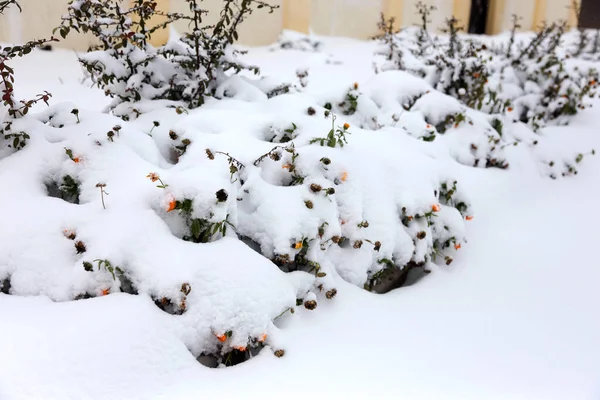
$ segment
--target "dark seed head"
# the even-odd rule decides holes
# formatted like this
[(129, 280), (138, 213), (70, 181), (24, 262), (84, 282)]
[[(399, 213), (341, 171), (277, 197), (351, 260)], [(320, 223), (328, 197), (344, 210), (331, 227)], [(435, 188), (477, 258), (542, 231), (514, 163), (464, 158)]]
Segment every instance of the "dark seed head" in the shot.
[(313, 184), (310, 185), (310, 189), (311, 191), (316, 193), (321, 191), (322, 190), (322, 186), (313, 183)]
[(93, 266), (90, 262), (84, 261), (83, 264), (84, 270), (88, 272), (92, 272), (93, 270)]
[(184, 145), (187, 146), (191, 144), (191, 141), (188, 139), (184, 139), (180, 142)]
[(424, 231), (420, 231), (422, 232), (418, 232), (417, 235), (416, 235), (419, 240), (421, 240), (425, 239), (426, 236), (426, 232)]
[(332, 161), (328, 158), (325, 157), (321, 159), (321, 162), (325, 165), (329, 165), (331, 162)]
[(277, 349), (274, 353), (275, 356), (279, 358), (283, 357), (285, 355), (285, 351), (282, 349), (278, 350)]
[(334, 288), (326, 292), (326, 297), (327, 299), (331, 299), (335, 297), (337, 293), (337, 290)]
[(307, 200), (305, 201), (305, 205), (308, 209), (312, 209), (314, 206), (313, 202), (309, 200)]
[(190, 287), (189, 283), (183, 283), (181, 288), (181, 292), (185, 295), (187, 296), (191, 291), (191, 285)]
[(81, 241), (77, 241), (76, 243), (75, 241), (75, 247), (77, 254), (81, 254), (85, 252), (86, 252), (86, 248), (85, 244)]
[(170, 129), (169, 134), (170, 139), (175, 140), (179, 139), (178, 138), (178, 136), (172, 129), (171, 131)]
[(216, 192), (217, 201), (219, 202), (223, 202), (227, 201), (228, 197), (228, 193), (223, 189), (220, 189), (220, 190)]
[(380, 241), (376, 241), (374, 244), (374, 249), (375, 251), (379, 251), (381, 247), (381, 243)]
[(355, 249), (359, 249), (361, 248), (363, 243), (362, 240), (356, 240), (353, 245), (353, 246)]
[(153, 121), (154, 128), (155, 127), (161, 126), (160, 125), (159, 121)]
[(268, 156), (274, 161), (279, 161), (281, 158), (281, 154), (277, 152), (273, 152)]
[(313, 107), (309, 107), (307, 111), (308, 115), (312, 116), (313, 115), (317, 112), (316, 111)]
[(338, 243), (340, 242), (340, 237), (336, 235), (337, 236), (333, 236), (331, 240), (333, 241), (331, 242)]
[(317, 302), (314, 300), (307, 300), (309, 301), (305, 301), (304, 304), (305, 308), (309, 310), (313, 310), (316, 309), (317, 306)]
[(206, 149), (206, 152), (207, 156), (210, 160), (214, 160), (214, 154), (210, 151), (212, 150)]
[(328, 194), (326, 195), (331, 195), (335, 194), (335, 189), (333, 188), (328, 188), (326, 192)]

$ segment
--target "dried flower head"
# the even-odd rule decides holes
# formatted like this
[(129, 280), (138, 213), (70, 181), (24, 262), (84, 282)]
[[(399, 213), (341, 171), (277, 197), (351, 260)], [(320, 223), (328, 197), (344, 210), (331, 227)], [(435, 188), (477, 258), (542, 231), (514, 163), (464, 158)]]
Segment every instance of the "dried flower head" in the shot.
[(321, 191), (322, 190), (322, 186), (314, 183), (310, 185), (310, 189), (311, 191), (316, 193)]
[(77, 254), (81, 254), (85, 253), (87, 249), (86, 248), (85, 244), (81, 241), (78, 241), (74, 244), (76, 251)]
[(308, 300), (304, 302), (304, 307), (309, 310), (313, 310), (316, 309), (317, 305), (317, 302), (314, 300)]
[(224, 190), (226, 189), (220, 189), (220, 190), (216, 192), (217, 201), (220, 202), (226, 202), (228, 198), (228, 193)]
[(184, 295), (188, 296), (191, 291), (191, 287), (189, 283), (183, 283), (181, 287), (181, 291)]

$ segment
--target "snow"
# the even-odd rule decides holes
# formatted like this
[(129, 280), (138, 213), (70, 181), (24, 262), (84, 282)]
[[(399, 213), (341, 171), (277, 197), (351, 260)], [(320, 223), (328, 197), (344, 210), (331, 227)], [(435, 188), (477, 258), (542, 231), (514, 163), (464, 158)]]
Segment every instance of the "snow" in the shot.
[[(548, 175), (562, 171), (549, 165), (598, 148), (596, 106), (581, 111), (568, 126), (548, 126), (535, 134), (521, 123), (504, 120), (503, 148), (491, 149), (488, 138), (499, 139), (486, 115), (469, 109), (415, 77), (395, 70), (374, 74), (371, 63), (377, 44), (344, 39), (311, 37), (297, 45), (252, 49), (243, 60), (258, 65), (271, 82), (295, 82), (298, 67), (309, 70), (308, 85), (269, 99), (245, 77), (233, 77), (218, 89), (219, 99), (180, 114), (166, 102), (139, 104), (142, 115), (129, 123), (101, 112), (110, 102), (83, 78), (74, 55), (64, 51), (38, 52), (14, 62), (18, 99), (46, 89), (53, 93), (50, 109), (36, 106), (36, 116), (17, 122), (36, 131), (22, 152), (0, 155), (0, 279), (11, 276), (10, 295), (0, 294), (0, 399), (155, 399), (181, 399), (207, 396), (255, 398), (368, 396), (419, 399), (591, 399), (599, 397), (600, 322), (596, 316), (600, 301), (595, 255), (600, 159), (586, 155), (575, 176), (552, 181)], [(319, 278), (301, 271), (285, 273), (236, 238), (231, 228), (210, 243), (197, 244), (179, 240), (187, 231), (184, 214), (167, 210), (172, 199), (193, 201), (191, 217), (217, 222), (229, 217), (237, 233), (251, 239), (266, 256), (296, 255), (299, 240), (317, 240), (319, 227), (326, 221), (325, 239), (337, 235), (365, 241), (360, 249), (310, 246), (309, 253), (327, 275)], [(451, 249), (452, 265), (427, 263), (432, 273), (414, 284), (380, 296), (361, 289), (378, 258), (392, 258), (399, 264), (423, 260), (435, 237), (446, 241), (448, 226), (461, 250)], [(218, 337), (231, 330), (225, 348), (244, 347), (253, 339), (267, 333), (266, 347), (249, 361), (229, 368), (208, 369), (194, 358), (219, 348)], [(362, 94), (355, 116), (338, 115), (335, 126), (350, 123), (347, 146), (331, 148), (308, 143), (331, 130), (331, 118), (324, 119), (324, 104), (341, 102), (350, 89)], [(67, 174), (81, 182), (80, 205), (47, 196), (44, 184)], [(93, 274), (84, 270), (81, 262), (105, 259), (122, 268), (140, 295), (119, 294), (119, 282), (95, 263)], [(468, 203), (470, 220), (433, 194), (443, 182), (450, 186), (458, 181), (456, 201)], [(417, 221), (406, 227), (399, 221), (399, 204), (411, 215), (428, 212), (435, 203), (442, 203), (433, 227)], [(448, 113), (464, 112), (468, 121), (441, 134), (435, 127)], [(507, 160), (509, 169), (472, 168), (489, 155)], [(294, 123), (294, 161), (287, 143), (270, 143)], [(165, 296), (186, 312), (172, 316), (153, 304)], [(74, 230), (87, 247), (85, 254), (77, 254), (63, 230)], [(287, 187), (292, 163), (304, 178), (304, 185)], [(246, 166), (232, 176), (227, 157), (225, 151)], [(295, 305), (297, 298), (319, 302), (314, 312)], [(255, 160), (280, 145), (280, 159)], [(330, 195), (309, 190), (312, 183), (336, 190)], [(173, 154), (173, 145), (191, 142), (183, 155)], [(421, 96), (409, 112), (402, 105), (412, 96)], [(107, 184), (104, 210), (98, 182)], [(116, 125), (122, 126), (111, 142), (106, 133)], [(428, 235), (415, 246), (412, 238), (422, 230)], [(214, 196), (221, 188), (229, 194), (221, 203)], [(145, 177), (156, 172), (167, 187)], [(325, 299), (324, 291), (337, 289), (335, 299)], [(99, 297), (69, 301), (85, 292)], [(381, 240), (379, 253), (368, 241)], [(278, 349), (286, 350), (282, 359), (272, 355)], [(287, 32), (286, 41), (303, 37)], [(434, 142), (420, 140), (433, 132)], [(78, 163), (64, 152), (69, 147)]]

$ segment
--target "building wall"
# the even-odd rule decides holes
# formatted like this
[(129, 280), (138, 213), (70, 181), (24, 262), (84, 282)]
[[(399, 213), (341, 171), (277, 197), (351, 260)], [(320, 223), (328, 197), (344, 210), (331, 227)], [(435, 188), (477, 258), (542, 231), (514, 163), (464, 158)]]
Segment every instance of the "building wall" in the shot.
[[(377, 33), (376, 25), (382, 12), (388, 17), (396, 17), (397, 26), (408, 26), (419, 23), (418, 16), (415, 12), (415, 5), (418, 0), (270, 0), (270, 4), (279, 5), (279, 9), (270, 15), (264, 10), (256, 10), (240, 28), (240, 42), (246, 45), (257, 46), (270, 44), (276, 41), (281, 29), (290, 29), (307, 33), (312, 31), (317, 34), (343, 36), (365, 39)], [(31, 39), (50, 36), (53, 28), (58, 25), (67, 7), (69, 0), (19, 0), (24, 12), (20, 13), (14, 7), (0, 17), (0, 42), (19, 42)], [(501, 32), (510, 28), (512, 13), (522, 16), (522, 30), (534, 30), (544, 20), (551, 22), (560, 19), (568, 20), (571, 26), (575, 25), (575, 16), (568, 6), (572, 0), (490, 0), (487, 33), (492, 34)], [(455, 14), (464, 27), (468, 24), (471, 0), (424, 0), (428, 4), (435, 5), (437, 10), (432, 17), (431, 30), (440, 30), (445, 19)], [(94, 41), (90, 36), (73, 34), (57, 45), (77, 50), (86, 50)], [(188, 13), (187, 5), (184, 0), (157, 0), (160, 9)], [(217, 18), (222, 0), (204, 0), (201, 5), (210, 11), (206, 23), (211, 23)], [(162, 44), (168, 39), (169, 29), (155, 33), (152, 39), (155, 44)], [(177, 23), (174, 28), (180, 32), (187, 28), (185, 23)]]

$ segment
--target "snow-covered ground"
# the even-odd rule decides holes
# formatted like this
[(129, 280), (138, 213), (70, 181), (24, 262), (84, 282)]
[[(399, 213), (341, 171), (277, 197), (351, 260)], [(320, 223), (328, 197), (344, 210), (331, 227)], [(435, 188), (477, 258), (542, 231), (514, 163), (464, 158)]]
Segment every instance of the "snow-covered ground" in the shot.
[[(465, 154), (450, 151), (458, 134), (427, 143), (410, 138), (398, 129), (361, 130), (352, 119), (347, 148), (330, 152), (333, 163), (328, 173), (349, 178), (337, 187), (341, 210), (353, 218), (352, 194), (380, 190), (384, 191), (361, 199), (375, 234), (393, 236), (395, 231), (386, 222), (386, 199), (406, 192), (426, 204), (434, 199), (419, 196), (445, 175), (457, 180), (460, 191), (467, 194), (476, 218), (466, 223), (466, 240), (450, 266), (438, 266), (419, 283), (380, 296), (356, 287), (361, 278), (360, 261), (335, 253), (332, 259), (349, 263), (330, 268), (323, 285), (338, 289), (334, 299), (320, 299), (314, 312), (301, 307), (270, 323), (307, 284), (305, 277), (279, 273), (278, 268), (231, 237), (209, 244), (190, 244), (174, 237), (179, 226), (164, 211), (164, 192), (143, 176), (159, 171), (174, 196), (203, 196), (190, 190), (199, 182), (212, 193), (224, 186), (233, 191), (226, 160), (216, 158), (221, 172), (215, 174), (203, 152), (207, 147), (241, 156), (246, 164), (275, 145), (255, 140), (266, 120), (286, 127), (289, 122), (299, 123), (301, 146), (331, 124), (319, 116), (317, 123), (302, 113), (308, 107), (344, 93), (355, 83), (385, 101), (408, 77), (376, 78), (371, 66), (375, 44), (331, 38), (320, 53), (251, 49), (244, 59), (260, 66), (262, 75), (295, 83), (298, 68), (309, 69), (308, 85), (303, 94), (258, 101), (254, 92), (241, 93), (242, 100), (222, 100), (181, 116), (160, 109), (124, 126), (119, 138), (108, 144), (104, 127), (114, 122), (97, 114), (109, 103), (100, 90), (82, 85), (82, 74), (74, 54), (65, 51), (37, 52), (14, 63), (19, 97), (31, 97), (43, 89), (53, 93), (52, 104), (73, 103), (55, 114), (67, 126), (57, 133), (40, 123), (45, 140), (31, 140), (30, 147), (0, 161), (0, 273), (12, 273), (14, 295), (0, 294), (0, 399), (182, 399), (217, 396), (221, 398), (330, 398), (357, 397), (427, 399), (592, 399), (600, 398), (600, 272), (596, 259), (600, 158), (587, 156), (575, 176), (557, 180), (547, 178), (528, 149), (507, 147), (508, 170), (475, 168), (458, 163)], [(72, 244), (61, 233), (76, 226), (92, 255), (83, 259), (115, 258), (146, 279), (135, 282), (144, 296), (116, 293), (79, 301), (65, 301), (75, 290), (97, 294), (115, 282), (99, 273), (92, 279), (81, 267), (82, 258), (67, 253)], [(265, 196), (250, 201), (262, 216), (278, 216), (271, 238), (286, 238), (290, 230), (314, 229), (304, 206), (286, 208), (289, 194), (261, 186), (264, 181), (274, 182), (281, 170), (265, 166), (260, 172), (249, 171), (248, 186)], [(567, 127), (546, 127), (542, 153), (565, 157), (600, 147), (597, 99), (592, 107), (580, 112)], [(235, 367), (211, 369), (200, 364), (192, 354), (214, 345), (209, 339), (233, 327), (232, 346), (245, 346), (244, 336), (269, 335), (268, 347), (285, 349), (285, 356), (277, 359), (267, 347), (258, 356)], [(76, 206), (45, 196), (42, 180), (66, 171), (82, 179), (82, 205)], [(185, 315), (170, 315), (160, 310), (147, 294), (182, 299), (178, 285), (187, 280), (192, 284)], [(192, 139), (192, 147), (176, 166), (167, 164), (170, 128)], [(243, 217), (254, 214), (240, 205), (238, 228), (251, 232), (263, 220)], [(330, 206), (326, 199), (314, 198), (315, 207), (327, 221)], [(68, 143), (82, 160), (77, 166), (64, 155), (63, 143)], [(107, 210), (103, 210), (96, 182), (107, 182)], [(88, 133), (108, 151), (95, 149), (84, 138)], [(215, 212), (238, 212), (231, 200)], [(69, 111), (80, 109), (81, 126)], [(147, 138), (154, 119), (162, 123)], [(272, 253), (278, 243), (260, 243)]]

